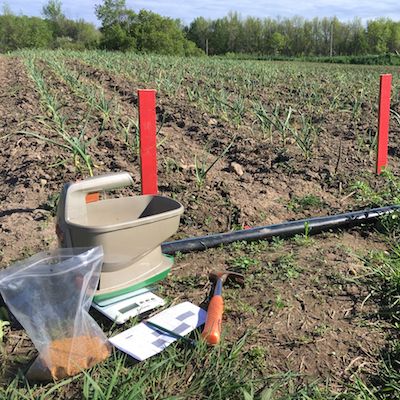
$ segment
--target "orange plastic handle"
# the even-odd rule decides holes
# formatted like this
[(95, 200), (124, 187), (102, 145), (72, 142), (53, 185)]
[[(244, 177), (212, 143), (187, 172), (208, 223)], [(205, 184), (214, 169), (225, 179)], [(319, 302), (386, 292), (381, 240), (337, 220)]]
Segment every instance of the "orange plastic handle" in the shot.
[(211, 345), (215, 345), (219, 343), (221, 335), (221, 330), (223, 310), (223, 299), (221, 295), (214, 295), (211, 300), (208, 307), (206, 322), (202, 333), (202, 337)]
[(95, 202), (100, 200), (100, 193), (96, 192), (92, 193), (88, 193), (86, 196), (86, 203), (88, 203)]

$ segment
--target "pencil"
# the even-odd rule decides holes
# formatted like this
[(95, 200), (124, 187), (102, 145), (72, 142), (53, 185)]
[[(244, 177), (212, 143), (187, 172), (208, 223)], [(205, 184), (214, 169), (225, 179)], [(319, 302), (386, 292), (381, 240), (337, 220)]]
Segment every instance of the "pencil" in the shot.
[(192, 346), (196, 346), (196, 342), (193, 340), (185, 337), (177, 333), (159, 325), (147, 320), (143, 322), (146, 324), (157, 331), (161, 333), (163, 333), (175, 338), (176, 339), (181, 339)]

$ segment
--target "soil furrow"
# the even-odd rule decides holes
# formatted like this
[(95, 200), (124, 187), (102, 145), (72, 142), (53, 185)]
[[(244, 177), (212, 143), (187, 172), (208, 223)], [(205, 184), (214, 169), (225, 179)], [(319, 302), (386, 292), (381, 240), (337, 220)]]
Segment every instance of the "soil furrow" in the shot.
[(36, 132), (43, 135), (48, 135), (49, 131), (41, 124), (36, 119), (40, 107), (38, 95), (28, 77), (21, 61), (17, 58), (0, 57), (0, 107), (3, 118), (0, 130), (0, 136), (6, 135), (1, 139), (0, 154), (0, 164), (2, 168), (0, 187), (0, 200), (1, 204), (0, 219), (0, 258), (3, 265), (26, 254), (45, 248), (52, 241), (53, 229), (52, 225), (48, 223), (50, 217), (47, 204), (48, 198), (54, 194), (54, 190), (58, 191), (60, 182), (56, 174), (52, 173), (49, 164), (56, 162), (59, 156), (50, 145), (38, 139), (24, 135), (16, 134), (20, 131)]
[[(121, 135), (114, 131), (111, 126), (102, 127), (102, 121), (96, 111), (91, 109), (90, 105), (73, 91), (43, 60), (41, 64), (43, 69), (45, 79), (51, 91), (57, 98), (62, 106), (59, 111), (66, 119), (66, 125), (69, 132), (72, 136), (79, 136), (84, 132), (83, 140), (88, 144), (88, 152), (92, 159), (94, 166), (94, 174), (99, 174), (105, 171), (116, 170), (125, 170), (131, 166), (131, 162), (135, 159), (128, 147), (123, 141)], [(131, 171), (136, 181), (139, 177), (138, 170), (132, 167)]]

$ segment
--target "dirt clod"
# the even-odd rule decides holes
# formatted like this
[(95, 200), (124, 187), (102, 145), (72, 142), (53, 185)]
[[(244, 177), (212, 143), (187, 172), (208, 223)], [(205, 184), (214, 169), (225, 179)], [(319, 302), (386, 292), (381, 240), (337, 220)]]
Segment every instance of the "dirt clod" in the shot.
[(243, 167), (239, 164), (235, 162), (231, 162), (230, 166), (233, 171), (239, 176), (243, 176), (244, 172)]

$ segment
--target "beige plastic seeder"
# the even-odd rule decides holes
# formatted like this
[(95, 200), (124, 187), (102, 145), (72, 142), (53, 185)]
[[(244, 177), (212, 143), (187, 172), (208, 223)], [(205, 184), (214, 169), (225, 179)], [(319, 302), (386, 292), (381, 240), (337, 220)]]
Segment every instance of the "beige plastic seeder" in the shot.
[(164, 278), (169, 272), (173, 262), (171, 258), (162, 254), (161, 249), (161, 243), (171, 236), (177, 231), (181, 215), (184, 209), (180, 203), (170, 198), (156, 195), (147, 195), (113, 198), (86, 203), (86, 194), (122, 188), (133, 185), (133, 180), (130, 174), (126, 172), (118, 172), (90, 178), (79, 182), (66, 184), (63, 189), (59, 200), (57, 220), (57, 232), (61, 247), (93, 247), (102, 245), (104, 253), (104, 261), (98, 290), (94, 300), (102, 300), (140, 289)]

